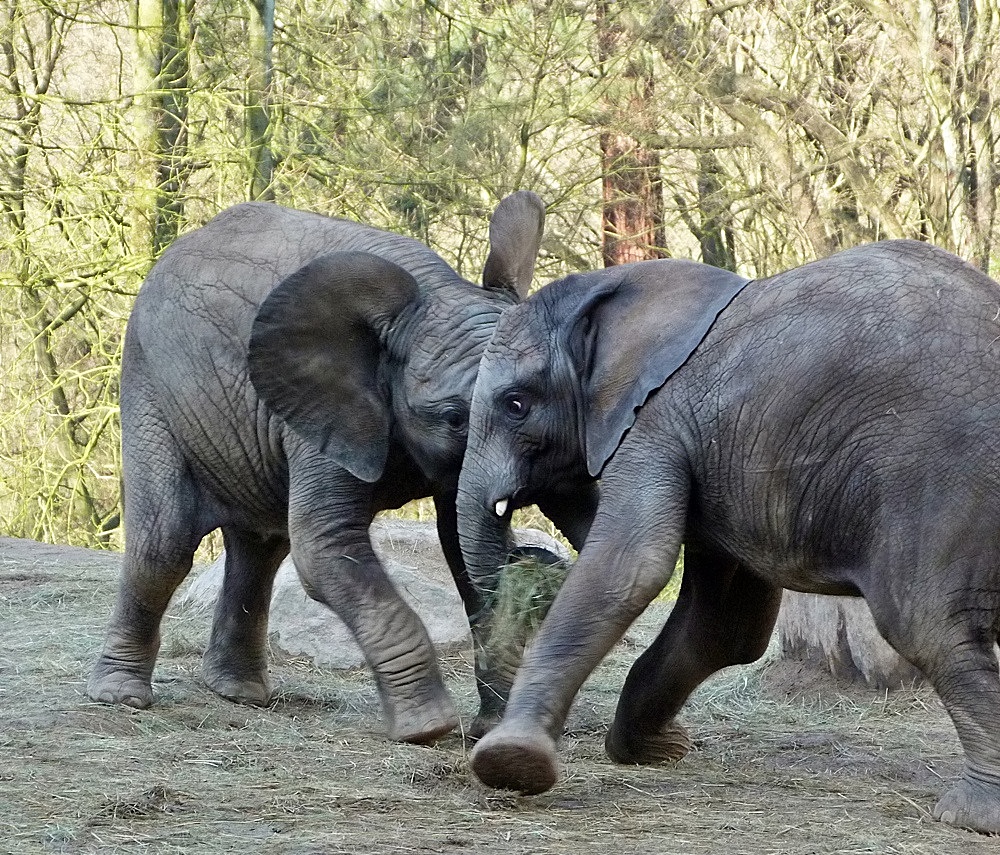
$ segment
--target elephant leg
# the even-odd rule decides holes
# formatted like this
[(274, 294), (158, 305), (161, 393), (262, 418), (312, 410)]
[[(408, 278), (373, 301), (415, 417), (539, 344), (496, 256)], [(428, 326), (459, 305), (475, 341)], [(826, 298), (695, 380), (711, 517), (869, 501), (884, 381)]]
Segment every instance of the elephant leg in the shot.
[[(927, 676), (941, 699), (954, 724), (965, 755), (965, 769), (959, 781), (945, 793), (934, 808), (935, 819), (986, 833), (1000, 833), (1000, 673), (995, 649), (1000, 603), (997, 590), (972, 590), (956, 585), (956, 592), (934, 597), (934, 592), (922, 591), (919, 598), (910, 595), (888, 597), (864, 592), (877, 627), (893, 647)], [(977, 567), (964, 574), (956, 563), (939, 565), (948, 567), (948, 583), (957, 578), (988, 578), (985, 568)], [(910, 569), (895, 572), (899, 579), (928, 576)]]
[(966, 757), (965, 769), (958, 783), (945, 793), (934, 808), (933, 817), (948, 823), (988, 833), (1000, 834), (1000, 725), (997, 714), (1000, 709), (1000, 680), (997, 673), (997, 660), (992, 640), (988, 644), (970, 639), (963, 643), (957, 643), (949, 653), (948, 662), (926, 671), (954, 723)]
[(695, 688), (712, 674), (724, 667), (756, 661), (766, 650), (779, 611), (782, 590), (750, 574), (733, 559), (688, 545), (685, 551), (685, 568), (679, 598), (659, 636), (634, 664), (626, 680), (606, 742), (607, 754), (618, 763), (646, 764), (680, 759), (692, 747), (686, 731), (674, 718)]
[[(469, 580), (462, 557), (458, 537), (454, 497), (451, 502), (437, 502), (438, 529), (444, 551), (469, 617), (474, 646), (477, 683), (481, 707), (468, 732), (469, 737), (479, 739), (495, 727), (503, 716), (511, 688), (523, 655), (523, 641), (513, 637), (503, 651), (489, 643), (493, 627), (492, 612), (487, 601)], [(577, 549), (582, 548), (596, 511), (600, 491), (594, 484), (583, 484), (572, 494), (551, 494), (539, 500), (539, 508), (557, 527)]]
[(224, 583), (216, 606), (211, 637), (203, 658), (202, 672), (207, 685), (216, 693), (234, 702), (263, 706), (269, 704), (272, 689), (268, 675), (266, 646), (269, 609), (274, 578), (280, 564), (289, 551), (288, 541), (283, 537), (264, 538), (254, 532), (224, 525), (225, 563)]
[(460, 722), (437, 665), (436, 654), (421, 620), (399, 595), (374, 552), (368, 532), (370, 521), (370, 487), (339, 470), (323, 474), (328, 467), (324, 459), (314, 457), (291, 468), (289, 527), (292, 554), (304, 588), (312, 598), (329, 606), (348, 627), (375, 676), (391, 740), (420, 743), (430, 742), (455, 728)]
[[(198, 519), (199, 493), (166, 427), (148, 418), (142, 422), (143, 431), (130, 433), (123, 442), (125, 546), (121, 579), (103, 650), (90, 675), (87, 691), (90, 698), (101, 703), (120, 703), (144, 709), (153, 703), (151, 678), (160, 643), (160, 624), (172, 594), (190, 570), (197, 545), (208, 530)], [(143, 459), (137, 462), (135, 445), (141, 445)], [(123, 396), (123, 413), (127, 412)]]
[(499, 652), (490, 650), (487, 644), (492, 628), (492, 613), (486, 598), (472, 585), (465, 567), (458, 538), (455, 494), (446, 494), (435, 498), (437, 529), (443, 552), (461, 598), (469, 621), (474, 650), (476, 682), (480, 705), (478, 713), (467, 731), (469, 737), (479, 739), (500, 722), (522, 654), (522, 648)]
[[(573, 700), (586, 678), (670, 579), (677, 557), (686, 514), (686, 474), (682, 471), (643, 490), (627, 489), (634, 478), (626, 479), (626, 489), (604, 492), (591, 532), (526, 655), (517, 676), (503, 722), (479, 742), (469, 759), (476, 776), (491, 787), (515, 789), (527, 794), (543, 792), (554, 784), (558, 775), (556, 744)], [(623, 526), (621, 520), (634, 521), (634, 525)]]

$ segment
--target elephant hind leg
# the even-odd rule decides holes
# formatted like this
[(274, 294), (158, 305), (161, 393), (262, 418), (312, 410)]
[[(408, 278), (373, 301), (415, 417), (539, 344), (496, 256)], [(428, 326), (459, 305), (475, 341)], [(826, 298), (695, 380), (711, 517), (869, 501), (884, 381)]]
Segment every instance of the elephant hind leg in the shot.
[[(1000, 833), (1000, 673), (995, 647), (1000, 606), (1000, 592), (980, 590), (941, 594), (945, 583), (950, 585), (962, 571), (952, 564), (948, 578), (934, 591), (923, 590), (918, 598), (912, 592), (897, 598), (866, 592), (866, 598), (879, 631), (895, 649), (925, 674), (936, 690), (954, 724), (967, 760), (962, 778), (936, 803), (934, 817), (947, 823), (987, 833)], [(908, 574), (897, 573), (898, 578), (913, 578), (912, 567)], [(983, 568), (971, 570), (977, 577)]]
[(606, 739), (606, 749), (611, 759), (621, 763), (654, 763), (681, 759), (692, 746), (686, 731), (674, 718), (695, 688), (720, 668), (752, 662), (765, 653), (780, 606), (782, 590), (745, 571), (734, 559), (686, 547), (685, 568), (679, 598), (658, 638), (633, 664), (620, 697), (615, 717)]
[(223, 586), (216, 606), (211, 637), (203, 658), (202, 672), (207, 685), (219, 695), (235, 702), (263, 706), (270, 702), (272, 690), (268, 674), (266, 645), (269, 609), (275, 575), (290, 546), (284, 537), (263, 537), (254, 532), (230, 526), (222, 526), (225, 549), (225, 569)]
[(1000, 678), (992, 640), (966, 638), (963, 642), (956, 639), (945, 650), (942, 644), (943, 658), (931, 664), (918, 656), (915, 662), (931, 680), (954, 724), (966, 757), (965, 769), (961, 778), (938, 802), (934, 809), (935, 818), (948, 823), (987, 833), (1000, 833), (1000, 701)]
[[(172, 595), (191, 568), (196, 547), (212, 526), (200, 524), (198, 491), (165, 425), (146, 423), (140, 437), (128, 434), (123, 442), (125, 546), (121, 579), (103, 650), (90, 675), (87, 691), (90, 698), (101, 703), (118, 703), (145, 709), (153, 702), (151, 680), (160, 641), (160, 623)], [(142, 460), (138, 460), (136, 445), (142, 449)]]

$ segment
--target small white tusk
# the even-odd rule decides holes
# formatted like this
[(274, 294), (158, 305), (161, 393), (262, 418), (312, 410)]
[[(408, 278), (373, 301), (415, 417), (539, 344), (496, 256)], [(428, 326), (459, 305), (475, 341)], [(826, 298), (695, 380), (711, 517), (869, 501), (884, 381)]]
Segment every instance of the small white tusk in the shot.
[(495, 506), (495, 512), (498, 517), (503, 517), (507, 511), (509, 500), (505, 498), (497, 502)]

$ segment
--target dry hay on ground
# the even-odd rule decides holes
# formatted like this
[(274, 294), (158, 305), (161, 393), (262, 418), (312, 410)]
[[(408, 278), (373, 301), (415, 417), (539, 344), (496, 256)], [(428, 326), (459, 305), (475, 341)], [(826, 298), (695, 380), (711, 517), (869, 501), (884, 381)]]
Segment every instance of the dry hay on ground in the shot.
[[(534, 799), (487, 791), (468, 772), (468, 747), (459, 733), (430, 748), (391, 744), (381, 735), (377, 699), (368, 674), (319, 671), (305, 661), (279, 657), (272, 665), (279, 693), (267, 710), (236, 706), (211, 694), (199, 680), (199, 652), (207, 637), (207, 620), (167, 618), (156, 675), (157, 705), (144, 712), (93, 705), (84, 695), (86, 673), (99, 647), (118, 575), (114, 560), (78, 551), (37, 551), (3, 540), (0, 556), (0, 853), (195, 852), (208, 855), (245, 851), (307, 855), (323, 853), (614, 853), (886, 853), (939, 855), (999, 851), (1000, 843), (930, 821), (928, 810), (961, 766), (956, 737), (937, 699), (926, 689), (881, 695), (833, 684), (783, 662), (736, 669), (717, 676), (693, 698), (683, 717), (696, 740), (696, 751), (672, 768), (625, 768), (608, 762), (601, 743), (628, 666), (664, 618), (663, 608), (646, 615), (581, 691), (563, 742), (564, 778), (552, 791)], [(444, 660), (446, 675), (467, 722), (476, 710), (470, 663), (461, 657)]]

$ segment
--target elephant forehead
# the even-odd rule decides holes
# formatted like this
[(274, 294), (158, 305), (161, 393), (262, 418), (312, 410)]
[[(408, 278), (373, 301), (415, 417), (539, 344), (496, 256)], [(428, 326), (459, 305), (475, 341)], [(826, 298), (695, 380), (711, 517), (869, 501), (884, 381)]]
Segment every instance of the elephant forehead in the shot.
[(483, 357), (490, 362), (499, 364), (513, 362), (526, 364), (533, 359), (543, 363), (549, 355), (549, 341), (531, 326), (508, 322), (506, 315), (501, 319)]
[(491, 306), (465, 306), (447, 316), (441, 316), (441, 312), (429, 313), (426, 320), (408, 354), (406, 373), (413, 382), (423, 384), (435, 384), (445, 379), (468, 375), (469, 385), (475, 380), (475, 369), (487, 346), (500, 313), (498, 308)]
[(529, 386), (533, 389), (543, 383), (548, 374), (551, 364), (550, 354), (545, 343), (529, 337), (522, 337), (515, 341), (505, 342), (492, 341), (484, 354), (479, 370), (480, 378), (477, 388), (495, 391)]

